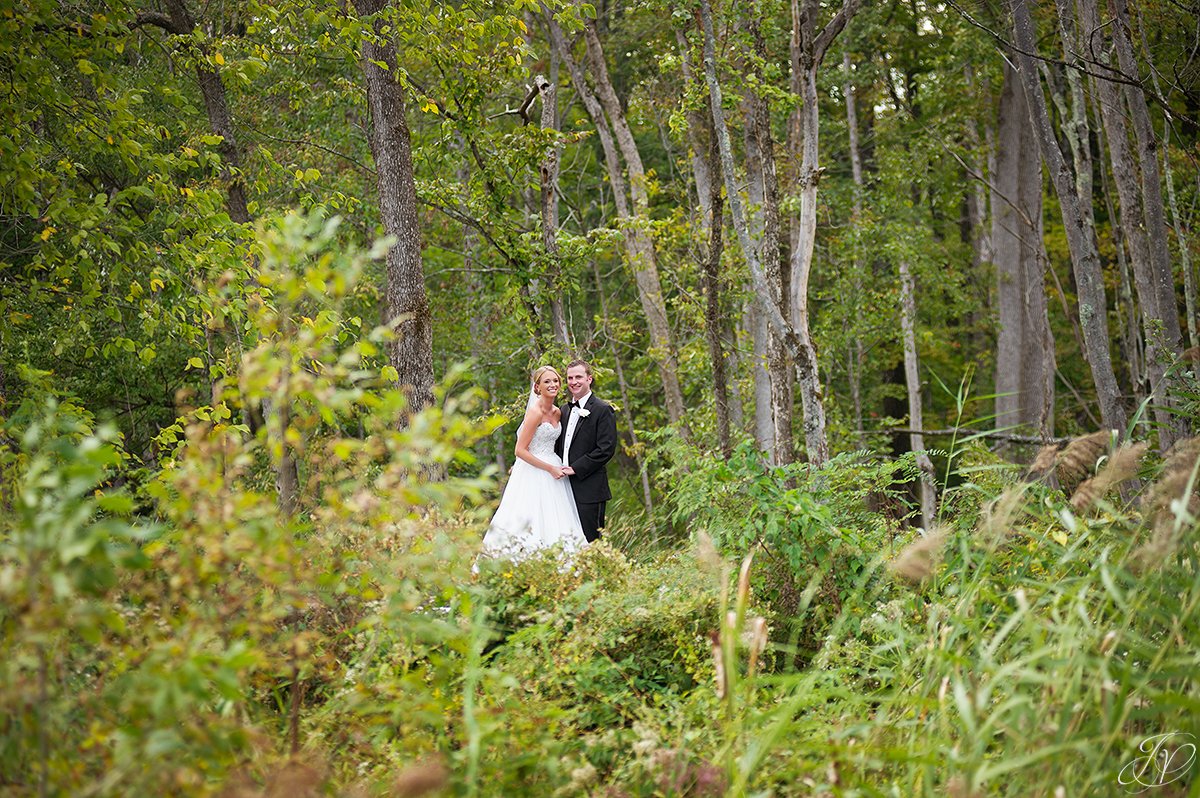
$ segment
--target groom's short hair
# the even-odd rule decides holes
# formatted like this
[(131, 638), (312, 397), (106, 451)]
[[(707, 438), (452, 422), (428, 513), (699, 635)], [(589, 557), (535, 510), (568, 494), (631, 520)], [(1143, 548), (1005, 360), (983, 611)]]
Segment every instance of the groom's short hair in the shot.
[(591, 364), (587, 361), (582, 359), (575, 359), (570, 362), (567, 367), (567, 370), (579, 366), (583, 367), (587, 376), (594, 378)]

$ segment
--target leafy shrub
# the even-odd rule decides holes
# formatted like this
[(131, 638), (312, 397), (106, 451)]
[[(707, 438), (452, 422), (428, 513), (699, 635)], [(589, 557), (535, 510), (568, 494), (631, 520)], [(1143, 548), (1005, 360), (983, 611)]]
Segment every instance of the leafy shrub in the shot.
[[(712, 640), (729, 605), (730, 573), (715, 560), (679, 551), (633, 567), (623, 555), (602, 542), (588, 547), (567, 569), (553, 555), (516, 564), (498, 563), (483, 572), (483, 598), (505, 623), (494, 628), (484, 700), (491, 706), (508, 709), (509, 723), (534, 717), (543, 718), (533, 744), (564, 758), (564, 766), (537, 765), (534, 770), (566, 794), (605, 782), (638, 795), (685, 794), (684, 784), (725, 780), (725, 763), (712, 764), (726, 726), (717, 720), (724, 711), (719, 699)], [(498, 740), (489, 783), (512, 782), (513, 774), (504, 769), (505, 759), (518, 755)], [(690, 751), (674, 742), (679, 735), (705, 742), (699, 751)]]
[(865, 567), (882, 552), (891, 548), (907, 511), (891, 512), (900, 500), (901, 485), (917, 477), (918, 470), (911, 456), (885, 462), (860, 451), (835, 456), (820, 470), (799, 463), (781, 467), (769, 466), (752, 444), (743, 442), (728, 461), (676, 452), (676, 461), (684, 464), (670, 474), (670, 496), (675, 520), (710, 534), (722, 552), (737, 558), (760, 548), (764, 553), (756, 570), (760, 595), (784, 618), (793, 619), (792, 644), (799, 644), (802, 652), (811, 652), (823, 630), (853, 592)]
[(497, 667), (521, 680), (527, 689), (572, 705), (573, 721), (583, 728), (631, 722), (635, 707), (650, 695), (683, 694), (711, 674), (711, 656), (707, 635), (717, 615), (718, 587), (714, 577), (699, 570), (690, 556), (675, 554), (633, 572), (622, 554), (601, 541), (586, 548), (567, 570), (550, 556), (492, 570), (486, 580), (486, 600), (496, 609), (497, 631), (505, 636), (493, 656)]
[[(446, 626), (421, 622), (419, 604), (467, 575), (460, 538), (490, 476), (444, 477), (451, 462), (467, 462), (473, 442), (494, 427), (472, 419), (474, 394), (439, 391), (437, 405), (415, 414), (375, 359), (388, 329), (351, 336), (339, 305), (368, 256), (352, 248), (334, 249), (336, 223), (318, 218), (289, 217), (265, 229), (249, 345), (236, 391), (215, 384), (212, 405), (189, 409), (160, 436), (164, 467), (144, 489), (155, 523), (128, 518), (135, 503), (111, 482), (123, 460), (111, 429), (93, 430), (85, 414), (59, 400), (17, 410), (3, 432), (20, 446), (1, 450), (5, 511), (0, 522), (0, 705), (6, 709), (0, 730), (4, 782), (54, 794), (206, 794), (236, 771), (255, 784), (280, 775), (279, 760), (325, 738), (304, 729), (345, 678), (347, 663), (361, 668), (404, 657), (399, 640), (418, 653), (447, 640)], [(427, 685), (402, 679), (380, 685), (392, 697), (388, 711), (410, 713), (450, 681)], [(271, 484), (286, 454), (295, 460), (299, 479), (294, 501), (282, 502)], [(355, 719), (348, 732), (365, 736), (376, 727), (380, 704), (367, 702), (337, 717)], [(237, 422), (238, 408), (265, 403), (268, 418), (254, 430)], [(355, 650), (378, 627), (388, 627), (381, 645)]]

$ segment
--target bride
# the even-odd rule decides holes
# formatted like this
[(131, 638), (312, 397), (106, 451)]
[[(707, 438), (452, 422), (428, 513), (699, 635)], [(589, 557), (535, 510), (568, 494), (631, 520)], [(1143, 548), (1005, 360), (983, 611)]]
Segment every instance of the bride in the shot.
[(542, 366), (535, 371), (527, 409), (518, 433), (515, 454), (518, 459), (513, 468), (499, 506), (483, 539), (483, 556), (520, 559), (540, 550), (556, 547), (567, 553), (577, 551), (586, 544), (574, 499), (559, 456), (553, 450), (561, 431), (561, 410), (554, 404), (561, 385), (561, 377), (552, 366)]

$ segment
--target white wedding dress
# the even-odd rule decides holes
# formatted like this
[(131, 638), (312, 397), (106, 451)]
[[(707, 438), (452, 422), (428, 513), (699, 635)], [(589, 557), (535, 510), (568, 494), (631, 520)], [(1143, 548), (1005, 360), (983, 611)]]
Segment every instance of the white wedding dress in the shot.
[[(567, 476), (557, 480), (548, 472), (517, 458), (499, 506), (484, 537), (482, 556), (519, 560), (543, 549), (557, 548), (566, 554), (577, 551), (587, 545)], [(528, 451), (542, 461), (559, 466), (563, 463), (553, 449), (562, 427), (544, 421), (535, 429)]]

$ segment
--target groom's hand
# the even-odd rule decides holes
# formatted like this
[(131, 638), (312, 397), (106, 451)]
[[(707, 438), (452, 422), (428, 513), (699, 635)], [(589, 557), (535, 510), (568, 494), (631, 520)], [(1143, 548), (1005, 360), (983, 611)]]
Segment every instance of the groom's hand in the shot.
[(570, 476), (576, 474), (573, 468), (569, 466), (564, 466), (561, 470), (564, 475)]

